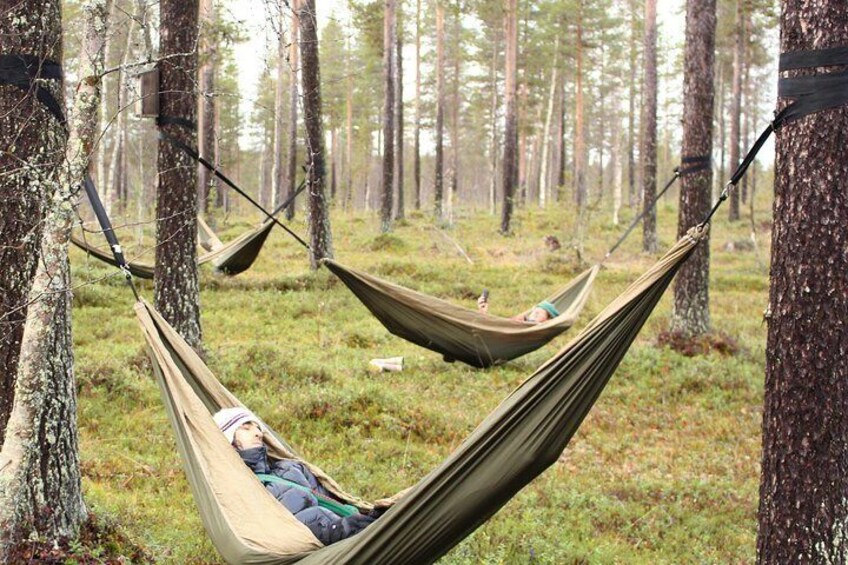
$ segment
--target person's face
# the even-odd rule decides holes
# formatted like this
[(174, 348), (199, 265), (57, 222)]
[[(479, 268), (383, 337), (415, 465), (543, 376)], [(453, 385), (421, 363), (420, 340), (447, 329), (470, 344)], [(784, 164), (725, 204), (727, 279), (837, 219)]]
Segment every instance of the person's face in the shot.
[(235, 430), (233, 445), (240, 450), (249, 449), (263, 446), (263, 432), (256, 422), (248, 421)]
[(541, 323), (550, 319), (549, 313), (544, 309), (537, 307), (535, 307), (527, 314), (526, 319), (528, 322)]

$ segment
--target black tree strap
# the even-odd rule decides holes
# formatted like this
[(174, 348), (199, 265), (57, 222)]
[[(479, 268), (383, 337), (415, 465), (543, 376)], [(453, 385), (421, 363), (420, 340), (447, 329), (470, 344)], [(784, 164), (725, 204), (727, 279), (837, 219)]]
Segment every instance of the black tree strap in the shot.
[(124, 274), (128, 284), (134, 293), (136, 300), (140, 299), (139, 295), (135, 287), (130, 269), (117, 238), (112, 225), (93, 182), (87, 171), (84, 175), (83, 184), (91, 206), (99, 223), (116, 261), (119, 267)]
[(682, 165), (690, 165), (685, 167), (680, 167), (678, 170), (680, 176), (683, 176), (711, 168), (711, 156), (707, 155), (702, 156), (692, 157), (684, 157), (680, 160)]
[[(778, 97), (793, 101), (776, 114), (773, 120), (765, 129), (734, 172), (721, 194), (719, 199), (701, 225), (708, 223), (722, 202), (726, 200), (730, 191), (741, 179), (770, 135), (783, 125), (814, 113), (848, 104), (848, 73), (840, 72), (778, 79)], [(805, 68), (848, 65), (848, 47), (837, 47), (823, 50), (790, 52), (781, 55), (779, 68), (780, 72)]]
[(185, 118), (180, 117), (160, 115), (156, 119), (157, 126), (172, 125), (178, 126), (192, 132), (196, 131), (197, 128), (194, 122)]
[[(279, 212), (283, 208), (279, 208), (273, 213), (268, 211), (207, 160), (199, 155), (197, 151), (180, 140), (160, 129), (160, 136), (172, 145), (185, 153), (193, 159), (204, 166), (218, 178), (246, 199), (258, 209), (264, 213), (266, 217), (288, 233), (307, 249), (311, 251), (311, 247), (300, 237), (289, 228), (278, 220), (274, 214)], [(292, 198), (298, 193), (296, 192), (291, 198)]]
[(0, 56), (0, 84), (11, 85), (27, 91), (34, 87), (37, 98), (54, 117), (65, 126), (65, 116), (61, 105), (50, 91), (42, 85), (36, 83), (35, 80), (61, 80), (63, 75), (61, 66), (53, 61), (41, 59), (33, 55), (21, 54), (6, 54)]
[(646, 214), (655, 207), (659, 199), (667, 192), (677, 179), (682, 175), (679, 167), (675, 167), (673, 176), (671, 178), (665, 185), (663, 189), (654, 197), (649, 206), (645, 207), (641, 213), (634, 218), (628, 228), (604, 256), (605, 261), (626, 239)]

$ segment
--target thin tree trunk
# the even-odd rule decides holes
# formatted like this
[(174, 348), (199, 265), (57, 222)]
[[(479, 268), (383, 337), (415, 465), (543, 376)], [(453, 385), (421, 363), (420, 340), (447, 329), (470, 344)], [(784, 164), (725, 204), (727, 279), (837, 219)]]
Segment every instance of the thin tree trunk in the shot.
[(646, 0), (644, 48), (645, 64), (645, 77), (643, 90), (644, 96), (642, 118), (642, 135), (641, 152), (643, 173), (642, 180), (642, 199), (643, 209), (645, 213), (643, 219), (643, 250), (650, 253), (655, 253), (658, 248), (656, 220), (656, 209), (652, 206), (656, 195), (657, 137), (657, 51), (656, 0)]
[[(14, 141), (14, 153), (6, 146), (0, 149), (0, 266), (0, 343), (0, 445), (2, 445), (6, 425), (12, 406), (21, 343), (27, 311), (27, 297), (35, 273), (49, 187), (55, 186), (64, 155), (66, 139), (62, 127), (36, 96), (36, 91), (3, 86), (0, 91), (0, 138), (7, 145)], [(23, 3), (18, 0), (0, 0), (0, 53), (31, 55), (42, 61), (62, 62), (60, 4), (59, 0), (39, 0)], [(59, 100), (63, 100), (61, 80), (44, 80), (43, 85)]]
[[(758, 563), (844, 563), (848, 552), (848, 477), (844, 472), (848, 454), (848, 330), (848, 253), (848, 200), (844, 189), (848, 184), (848, 161), (845, 157), (845, 132), (848, 127), (848, 106), (842, 105), (781, 126), (776, 135), (775, 193), (763, 419), (763, 450), (757, 552)], [(799, 0), (782, 0), (780, 53), (827, 49), (848, 45), (848, 14), (843, 0), (822, 0), (813, 4)], [(788, 75), (822, 75), (838, 70), (809, 68)]]
[(628, 132), (628, 207), (633, 208), (636, 203), (637, 196), (635, 149), (637, 142), (637, 138), (635, 122), (636, 117), (637, 101), (636, 91), (637, 81), (637, 16), (638, 12), (636, 0), (630, 0), (630, 16), (629, 56), (630, 68), (629, 93)]
[(460, 16), (461, 7), (458, 3), (454, 8), (454, 20), (453, 31), (454, 39), (453, 58), (454, 68), (452, 102), (451, 133), (451, 162), (449, 179), (448, 208), (448, 221), (452, 226), (454, 222), (454, 212), (455, 200), (459, 191), (459, 176), (460, 158), (459, 154), (460, 144), (460, 113), (461, 99), (459, 87), (461, 73), (462, 31)]
[(619, 214), (622, 203), (622, 196), (623, 186), (622, 188), (623, 172), (621, 153), (622, 142), (619, 138), (619, 134), (621, 125), (619, 116), (613, 122), (613, 129), (611, 133), (612, 144), (611, 153), (611, 157), (613, 168), (613, 209), (612, 222), (614, 226), (618, 226), (620, 221)]
[(329, 213), (325, 190), (325, 159), (319, 60), (318, 55), (317, 17), (314, 0), (303, 0), (299, 11), (300, 31), (302, 39), (302, 73), (304, 100), (304, 118), (309, 171), (308, 183), (309, 187), (308, 210), (311, 241), (311, 263), (313, 269), (318, 269), (320, 259), (333, 257), (332, 240)]
[(330, 133), (331, 141), (330, 175), (330, 200), (331, 204), (334, 204), (336, 200), (337, 180), (338, 143), (337, 128), (333, 128)]
[(517, 0), (504, 0), (504, 31), (505, 53), (504, 94), (505, 117), (502, 172), (503, 176), (503, 199), (500, 232), (504, 234), (509, 234), (511, 230), (511, 222), (515, 189), (517, 178), (517, 122), (516, 118), (517, 76)]
[(416, 36), (415, 59), (415, 109), (414, 138), (414, 172), (415, 194), (415, 209), (420, 211), (421, 205), (421, 167), (420, 144), (420, 135), (421, 113), (420, 105), (421, 93), (421, 71), (420, 67), (421, 57), (421, 0), (416, 0)]
[[(743, 52), (744, 48), (743, 17), (743, 0), (737, 0), (736, 7), (735, 36), (735, 45), (733, 57), (733, 71), (730, 116), (730, 134), (729, 167), (731, 174), (738, 167), (740, 156), (740, 124), (742, 81)], [(740, 214), (739, 192), (732, 189), (729, 200), (729, 220), (734, 221), (739, 220)]]
[(395, 147), (394, 132), (395, 104), (394, 96), (395, 90), (394, 55), (395, 47), (395, 0), (385, 0), (384, 9), (383, 50), (383, 84), (384, 88), (383, 121), (382, 189), (381, 210), (381, 232), (386, 233), (391, 231), (392, 224), (394, 177), (394, 151)]
[(435, 153), (434, 194), (436, 219), (440, 222), (443, 218), (444, 157), (443, 152), (445, 91), (444, 80), (444, 67), (445, 63), (444, 48), (444, 8), (441, 0), (436, 0), (436, 48), (437, 52), (436, 73), (436, 90)]
[[(347, 165), (346, 173), (346, 194), (343, 208), (347, 210), (353, 200), (353, 163), (352, 159), (353, 143), (353, 112), (352, 108), (353, 94), (353, 73), (347, 73), (346, 114), (346, 146), (345, 157)], [(347, 68), (351, 67), (351, 52), (350, 37), (347, 38)], [(417, 113), (416, 124), (417, 129), (419, 117)]]
[[(97, 134), (107, 21), (110, 5), (109, 0), (93, 0), (84, 6), (85, 20), (83, 52), (80, 58), (79, 76), (83, 77), (77, 88), (67, 146), (65, 129), (55, 116), (45, 116), (40, 126), (30, 124), (32, 130), (43, 129), (44, 148), (58, 149), (50, 157), (61, 160), (43, 171), (45, 189), (50, 192), (37, 269), (29, 293), (30, 304), (22, 339), (12, 408), (6, 427), (0, 458), (0, 562), (6, 562), (9, 552), (17, 543), (37, 538), (56, 544), (62, 538), (76, 538), (87, 515), (83, 500), (76, 419), (76, 385), (74, 377), (71, 326), (70, 266), (68, 260), (68, 242), (74, 218), (73, 204), (93, 156)], [(58, 2), (27, 2), (26, 12), (0, 4), (4, 14), (23, 27), (15, 30), (26, 40), (27, 31), (41, 36), (32, 43), (56, 46), (40, 55), (61, 64), (61, 14)], [(63, 100), (60, 81), (45, 81), (59, 87), (51, 92), (57, 100)]]
[(566, 144), (565, 140), (566, 130), (565, 124), (567, 103), (566, 99), (565, 84), (564, 76), (561, 75), (560, 84), (560, 101), (558, 135), (557, 144), (558, 142), (558, 169), (556, 177), (557, 181), (557, 185), (555, 195), (555, 200), (559, 200), (559, 193), (565, 189), (565, 174), (567, 162), (566, 155)]
[(575, 197), (578, 211), (582, 213), (587, 201), (587, 190), (585, 172), (585, 163), (586, 159), (584, 113), (583, 78), (583, 49), (582, 4), (581, 2), (581, 13), (577, 22), (576, 45), (576, 79), (574, 147), (574, 169)]
[(538, 203), (540, 207), (544, 208), (547, 202), (549, 189), (548, 171), (550, 136), (551, 123), (553, 118), (554, 103), (557, 81), (557, 67), (559, 51), (559, 36), (555, 38), (554, 57), (551, 74), (551, 78), (547, 109), (540, 155), (541, 164), (539, 195)]
[(721, 183), (725, 181), (725, 164), (726, 124), (724, 107), (725, 103), (724, 90), (724, 65), (718, 64), (716, 87), (718, 95), (718, 100), (716, 106), (716, 120), (718, 124), (719, 166), (718, 175), (714, 180), (712, 190), (712, 196), (711, 200), (714, 204), (718, 199), (721, 189)]
[(126, 115), (129, 110), (128, 106), (128, 79), (127, 74), (123, 67), (128, 63), (136, 22), (136, 18), (131, 18), (120, 62), (122, 67), (116, 77), (118, 93), (117, 112), (115, 123), (111, 156), (109, 160), (108, 175), (100, 182), (99, 187), (110, 187), (104, 191), (108, 193), (110, 201), (107, 210), (124, 210), (127, 204), (125, 191), (126, 181), (126, 156), (128, 141), (127, 121)]
[[(289, 52), (290, 82), (289, 144), (287, 160), (287, 171), (286, 176), (287, 190), (286, 199), (291, 198), (296, 189), (297, 163), (297, 129), (299, 100), (298, 95), (298, 81), (299, 53), (304, 46), (300, 46), (299, 13), (302, 0), (291, 0), (291, 40)], [(294, 219), (296, 207), (293, 199), (291, 203), (285, 210), (285, 218), (290, 221)], [(312, 156), (307, 155), (307, 163), (313, 162)], [(321, 179), (323, 191), (323, 170)], [(304, 91), (304, 97), (310, 94)], [(310, 12), (314, 15), (314, 9)]]
[[(215, 101), (214, 97), (217, 48), (214, 38), (215, 15), (214, 0), (200, 0), (199, 16), (201, 24), (199, 60), (200, 64), (199, 77), (198, 138), (198, 149), (201, 156), (212, 163), (216, 163), (215, 148)], [(199, 207), (205, 216), (209, 211), (210, 197), (216, 179), (206, 167), (198, 163), (197, 168)]]
[[(683, 158), (710, 157), (712, 153), (714, 102), (714, 79), (716, 8), (716, 0), (687, 0), (684, 84), (683, 138), (681, 153)], [(692, 255), (681, 268), (675, 280), (673, 310), (671, 330), (689, 337), (706, 334), (710, 329), (709, 296), (709, 240), (707, 239), (693, 251)], [(711, 208), (712, 167), (708, 166), (703, 170), (682, 176), (681, 183), (678, 228), (678, 237), (683, 237), (690, 228), (703, 220)]]
[[(201, 345), (201, 335), (196, 238), (197, 229), (196, 164), (190, 157), (164, 139), (160, 139), (158, 160), (159, 180), (156, 215), (156, 263), (154, 279), (154, 306), (190, 345), (197, 348)], [(195, 122), (197, 107), (195, 89), (197, 64), (198, 3), (175, 0), (160, 0), (160, 114)], [(194, 131), (172, 124), (160, 125), (163, 132), (191, 146), (196, 146)]]
[(493, 30), (492, 54), (490, 79), (491, 97), (490, 118), (491, 126), (490, 171), (489, 208), (492, 215), (496, 214), (497, 190), (498, 154), (499, 153), (497, 119), (498, 98), (497, 79), (498, 51), (499, 47), (498, 36), (497, 32)]
[(395, 219), (403, 219), (405, 215), (404, 182), (404, 114), (403, 91), (403, 56), (402, 52), (403, 44), (402, 3), (397, 4), (396, 27), (395, 85), (395, 152), (394, 191), (396, 195), (396, 202)]
[(286, 51), (287, 46), (284, 32), (286, 15), (286, 9), (283, 3), (280, 3), (278, 16), (279, 26), (279, 33), (277, 45), (276, 83), (275, 88), (273, 162), (273, 182), (274, 208), (285, 200), (286, 182), (287, 173), (285, 159), (284, 133), (285, 129), (284, 108), (285, 99)]

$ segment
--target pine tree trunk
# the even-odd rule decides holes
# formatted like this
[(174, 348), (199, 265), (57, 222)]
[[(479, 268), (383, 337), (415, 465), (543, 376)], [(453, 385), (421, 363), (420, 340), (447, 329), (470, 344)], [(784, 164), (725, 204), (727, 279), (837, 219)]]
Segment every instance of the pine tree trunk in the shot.
[(642, 162), (642, 202), (645, 213), (643, 219), (643, 250), (650, 253), (656, 253), (658, 248), (656, 221), (656, 208), (652, 205), (656, 195), (657, 139), (657, 39), (656, 16), (656, 0), (646, 0), (644, 45), (645, 67), (645, 75), (643, 91), (642, 126), (641, 154)]
[(620, 222), (619, 214), (622, 203), (622, 196), (623, 188), (622, 184), (623, 176), (623, 171), (621, 153), (622, 142), (619, 138), (620, 128), (620, 118), (617, 117), (613, 122), (613, 129), (611, 133), (612, 145), (611, 157), (613, 169), (613, 209), (612, 222), (614, 226), (618, 226)]
[[(684, 76), (684, 100), (682, 157), (709, 157), (712, 153), (714, 102), (714, 77), (716, 10), (716, 0), (687, 0)], [(693, 251), (692, 255), (680, 269), (674, 283), (674, 298), (671, 330), (687, 336), (697, 336), (710, 331), (709, 294), (709, 236), (706, 240)], [(712, 166), (703, 170), (682, 176), (681, 183), (678, 228), (678, 237), (682, 237), (690, 228), (703, 220), (711, 208)]]
[[(129, 78), (126, 71), (123, 69), (117, 73), (116, 79), (118, 92), (118, 112), (116, 117), (113, 138), (112, 153), (109, 161), (108, 176), (100, 182), (99, 187), (108, 187), (110, 202), (109, 210), (126, 210), (126, 167), (127, 161), (126, 156), (128, 144), (127, 109), (129, 95), (128, 84)], [(136, 23), (136, 18), (131, 18), (121, 58), (121, 65), (125, 66), (128, 62)], [(102, 102), (100, 110), (103, 106)]]
[(581, 214), (585, 207), (587, 198), (587, 191), (585, 167), (586, 158), (584, 112), (583, 79), (583, 39), (582, 12), (577, 23), (576, 43), (575, 110), (574, 143), (574, 150), (573, 154), (574, 166), (575, 198), (578, 209)]
[[(196, 238), (197, 229), (196, 164), (190, 157), (164, 139), (160, 139), (158, 160), (159, 182), (157, 195), (156, 224), (156, 263), (154, 279), (154, 295), (155, 307), (189, 344), (196, 348), (200, 346), (201, 336)], [(160, 115), (185, 119), (195, 123), (197, 106), (195, 91), (197, 64), (198, 6), (196, 2), (185, 2), (178, 0), (161, 0), (160, 5), (160, 91)], [(194, 132), (178, 125), (164, 124), (159, 129), (191, 146), (196, 145)]]
[[(844, 470), (848, 459), (848, 336), (848, 256), (845, 249), (848, 238), (848, 161), (845, 157), (845, 132), (848, 127), (848, 106), (842, 105), (782, 126), (776, 136), (775, 196), (763, 422), (763, 450), (757, 557), (758, 563), (844, 563), (848, 550), (848, 478)], [(781, 18), (781, 53), (825, 49), (848, 45), (848, 14), (843, 0), (823, 0), (814, 4), (797, 0), (783, 0)], [(791, 71), (788, 76), (833, 73), (842, 67)]]
[(459, 190), (460, 144), (460, 114), (461, 100), (459, 87), (461, 74), (462, 32), (460, 15), (461, 7), (458, 3), (454, 6), (453, 43), (453, 87), (451, 107), (451, 160), (449, 180), (448, 207), (448, 221), (451, 226), (454, 222), (454, 208)]
[(540, 158), (540, 184), (538, 198), (538, 203), (540, 207), (544, 208), (547, 202), (549, 190), (549, 180), (548, 176), (549, 156), (550, 136), (551, 124), (553, 119), (554, 103), (557, 81), (557, 66), (559, 51), (559, 36), (555, 38), (554, 57), (551, 74), (551, 78), (544, 131), (542, 139)]
[(277, 45), (276, 77), (274, 115), (273, 178), (274, 208), (285, 200), (286, 180), (286, 169), (284, 145), (284, 134), (285, 126), (284, 113), (285, 91), (286, 42), (284, 30), (286, 11), (285, 6), (281, 3), (279, 7), (278, 19), (279, 23), (279, 33)]
[[(43, 234), (39, 247), (39, 262), (29, 293), (29, 307), (22, 339), (12, 409), (7, 423), (0, 459), (0, 562), (5, 562), (9, 552), (17, 543), (35, 538), (56, 544), (61, 538), (75, 538), (88, 514), (83, 501), (76, 417), (76, 386), (73, 367), (71, 324), (70, 266), (68, 260), (68, 244), (79, 187), (93, 155), (98, 132), (98, 116), (108, 14), (110, 6), (109, 0), (92, 0), (82, 8), (85, 15), (84, 39), (78, 75), (83, 77), (77, 88), (67, 146), (65, 129), (56, 117), (45, 115), (43, 121), (31, 123), (29, 133), (41, 138), (53, 161), (42, 170), (42, 185), (49, 193)], [(28, 33), (37, 33), (32, 45), (58, 46), (37, 55), (61, 63), (61, 15), (58, 1), (27, 2), (25, 14), (18, 8), (0, 5), (3, 15), (22, 27), (15, 30), (24, 41)], [(61, 81), (45, 80), (57, 100), (62, 101)]]
[(421, 106), (420, 102), (421, 96), (421, 70), (420, 66), (421, 58), (421, 0), (416, 0), (416, 36), (415, 59), (415, 104), (414, 142), (414, 166), (415, 202), (415, 210), (420, 210), (421, 206), (421, 167), (420, 144)]
[(565, 189), (565, 173), (567, 164), (565, 134), (566, 136), (566, 111), (567, 105), (564, 76), (561, 75), (559, 88), (560, 92), (560, 100), (558, 126), (558, 136), (557, 140), (558, 150), (558, 164), (556, 178), (556, 191), (554, 194), (554, 200), (560, 200), (559, 193)]
[(445, 41), (444, 34), (444, 8), (441, 0), (436, 0), (436, 49), (437, 53), (436, 70), (436, 95), (435, 148), (434, 194), (435, 214), (437, 221), (441, 221), (443, 217), (444, 160), (443, 149), (444, 127), (444, 109), (445, 103), (444, 68), (445, 64), (444, 45)]
[[(300, 45), (300, 35), (303, 26), (299, 22), (300, 7), (302, 0), (291, 0), (291, 41), (289, 51), (290, 89), (289, 128), (287, 166), (286, 178), (287, 188), (286, 199), (291, 198), (296, 190), (297, 162), (297, 129), (299, 100), (298, 95), (298, 80), (299, 54), (304, 46)], [(290, 221), (294, 219), (296, 209), (294, 200), (285, 210), (285, 218)], [(307, 163), (312, 163), (312, 157), (307, 155)], [(321, 172), (322, 192), (324, 171)], [(314, 14), (314, 8), (310, 13)]]
[(385, 0), (384, 9), (383, 58), (383, 84), (384, 88), (383, 121), (382, 195), (381, 202), (381, 233), (388, 233), (392, 227), (394, 176), (394, 155), (395, 143), (394, 134), (395, 102), (394, 98), (395, 90), (394, 56), (395, 46), (395, 0)]
[(320, 259), (333, 257), (333, 252), (329, 213), (325, 187), (325, 159), (318, 47), (317, 20), (315, 0), (302, 0), (299, 16), (301, 38), (302, 70), (301, 70), (304, 106), (304, 118), (309, 171), (308, 186), (308, 218), (311, 240), (311, 263), (313, 269), (318, 269)]
[(633, 208), (636, 203), (637, 196), (636, 183), (636, 170), (635, 149), (637, 142), (636, 126), (635, 121), (636, 117), (637, 85), (637, 16), (638, 12), (636, 0), (630, 0), (630, 19), (629, 54), (630, 69), (629, 90), (628, 133), (628, 207)]
[(490, 111), (491, 133), (490, 162), (489, 210), (492, 215), (496, 214), (497, 191), (498, 153), (499, 153), (497, 119), (498, 103), (497, 76), (498, 54), (499, 45), (497, 32), (493, 31), (492, 53), (490, 75), (491, 101)]
[[(731, 174), (736, 170), (740, 159), (740, 125), (742, 85), (742, 74), (744, 44), (743, 21), (743, 0), (737, 0), (736, 5), (735, 38), (735, 46), (733, 56), (733, 71), (730, 116), (730, 132), (729, 169)], [(729, 220), (735, 221), (740, 219), (740, 202), (738, 190), (732, 190), (729, 199)]]
[(721, 183), (725, 182), (725, 152), (726, 140), (725, 113), (724, 108), (725, 102), (724, 89), (724, 65), (717, 63), (717, 70), (716, 89), (718, 98), (715, 110), (715, 120), (718, 125), (718, 143), (719, 149), (718, 174), (713, 183), (711, 200), (714, 204), (717, 201), (722, 188)]
[(503, 176), (503, 199), (500, 232), (505, 235), (510, 233), (515, 191), (518, 173), (517, 168), (517, 121), (516, 117), (517, 81), (517, 0), (504, 0), (504, 30), (505, 52), (504, 93), (505, 117), (502, 172)]
[[(5, 146), (0, 152), (0, 265), (4, 266), (0, 271), (0, 318), (3, 322), (0, 343), (0, 446), (11, 409), (21, 343), (27, 311), (27, 297), (35, 272), (49, 187), (54, 186), (64, 155), (66, 139), (62, 127), (38, 99), (34, 90), (27, 91), (11, 86), (2, 86), (0, 90), (0, 136)], [(17, 0), (0, 0), (0, 53), (30, 55), (42, 60), (62, 63), (60, 4), (59, 0), (40, 0), (24, 3)], [(61, 80), (44, 80), (44, 86), (59, 100), (63, 100)], [(8, 148), (14, 139), (14, 152)]]
[[(352, 159), (353, 151), (353, 73), (347, 73), (346, 112), (346, 132), (345, 137), (346, 149), (345, 153), (346, 167), (346, 184), (345, 197), (343, 209), (347, 210), (353, 201), (353, 163)], [(346, 57), (347, 57), (347, 68), (350, 68), (351, 62), (351, 51), (350, 38), (348, 38)], [(418, 121), (420, 118), (416, 105), (416, 132), (419, 124)], [(420, 169), (420, 160), (418, 164)], [(418, 104), (417, 97), (416, 104)]]
[[(199, 15), (201, 19), (199, 87), (200, 91), (198, 113), (198, 149), (201, 156), (212, 163), (216, 163), (214, 138), (215, 136), (215, 101), (214, 96), (215, 82), (216, 46), (214, 38), (215, 15), (214, 11), (213, 0), (200, 0)], [(198, 164), (197, 169), (199, 205), (202, 212), (206, 215), (209, 210), (210, 196), (215, 178), (205, 166)]]
[(403, 56), (402, 52), (403, 46), (402, 3), (398, 3), (397, 7), (396, 26), (395, 73), (395, 150), (394, 191), (396, 195), (396, 206), (394, 218), (399, 219), (405, 218), (404, 182), (404, 114), (403, 91)]

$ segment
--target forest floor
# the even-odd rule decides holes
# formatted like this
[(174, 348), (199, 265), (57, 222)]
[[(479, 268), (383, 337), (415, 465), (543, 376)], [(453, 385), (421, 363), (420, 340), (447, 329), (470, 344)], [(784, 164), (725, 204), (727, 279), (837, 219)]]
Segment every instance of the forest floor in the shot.
[[(736, 563), (754, 561), (766, 327), (762, 320), (768, 297), (770, 203), (766, 194), (756, 208), (758, 249), (750, 249), (750, 218), (730, 224), (723, 206), (712, 229), (710, 304), (716, 339), (677, 353), (663, 333), (669, 326), (672, 293), (670, 288), (560, 460), (439, 562), (447, 564), (498, 563)], [(442, 361), (441, 356), (390, 335), (325, 268), (311, 273), (307, 256), (282, 230), (274, 230), (254, 267), (231, 279), (201, 270), (202, 337), (209, 366), (225, 385), (349, 491), (374, 500), (410, 486), (443, 460), (512, 389), (562, 346), (659, 256), (641, 252), (641, 226), (604, 266), (577, 326), (540, 350), (488, 371)], [(132, 295), (118, 275), (86, 284), (114, 272), (73, 249), (74, 323), (84, 488), (88, 505), (161, 563), (217, 563), (221, 561), (205, 533), (190, 492), (132, 306)], [(376, 217), (335, 211), (332, 220), (335, 254), (341, 262), (406, 286), (473, 308), (483, 287), (490, 289), (490, 313), (511, 315), (529, 307), (585, 268), (573, 249), (574, 205), (567, 203), (548, 210), (518, 209), (511, 238), (497, 235), (498, 218), (482, 212), (459, 212), (454, 226), (436, 228), (429, 216), (414, 212), (389, 235), (379, 235)], [(592, 213), (583, 259), (597, 262), (628, 225), (634, 211), (624, 208), (620, 226), (613, 226), (608, 211)], [(661, 250), (675, 241), (677, 214), (674, 198), (659, 204)], [(403, 372), (375, 373), (367, 370), (370, 358), (404, 356)], [(233, 238), (256, 221), (252, 216), (220, 223), (222, 240)], [(563, 247), (551, 252), (542, 238), (556, 235)], [(144, 281), (141, 292), (152, 302), (152, 285)], [(302, 212), (292, 226), (305, 234)], [(457, 251), (456, 243), (474, 260), (472, 265)], [(128, 233), (123, 244), (134, 254)]]

